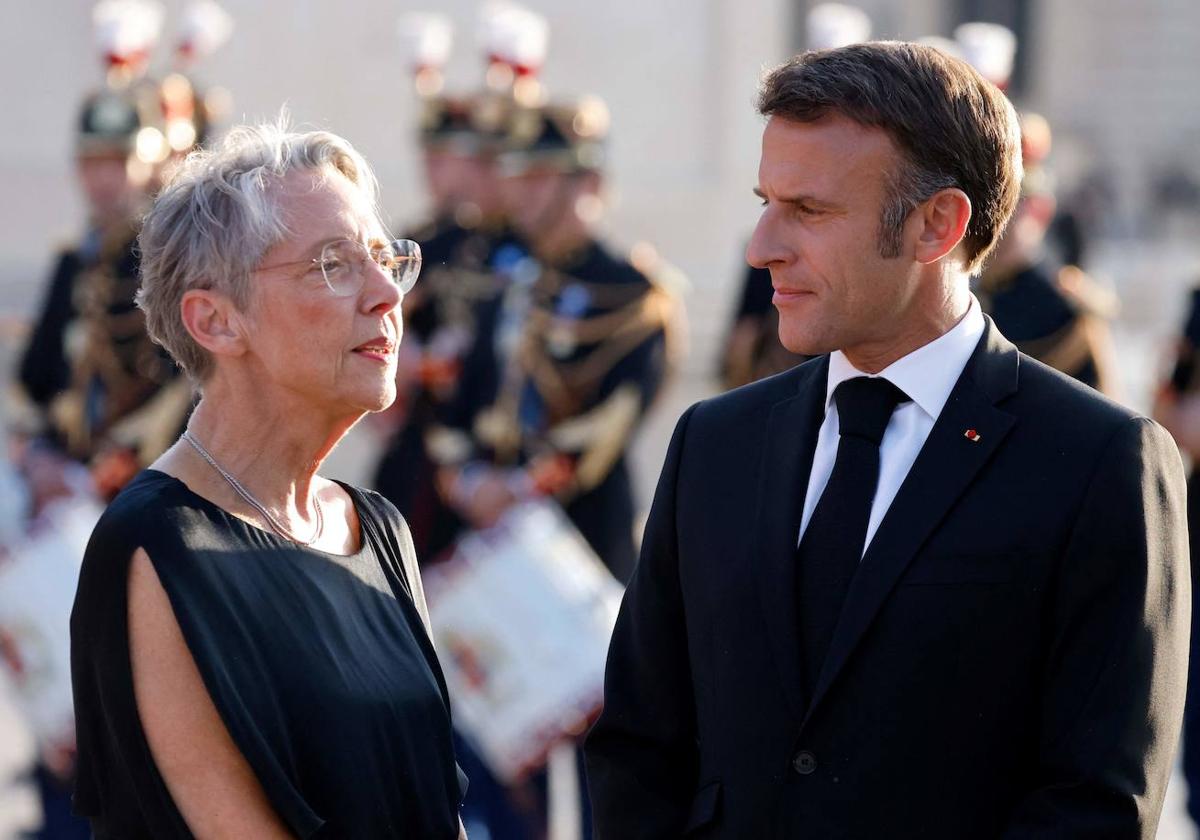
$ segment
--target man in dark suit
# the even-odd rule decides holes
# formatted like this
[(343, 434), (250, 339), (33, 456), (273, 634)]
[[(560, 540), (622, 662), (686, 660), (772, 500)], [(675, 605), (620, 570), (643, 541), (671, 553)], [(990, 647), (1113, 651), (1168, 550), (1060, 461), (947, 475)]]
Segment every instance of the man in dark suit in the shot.
[(1174, 753), (1185, 688), (1190, 601), (1182, 467), (1165, 431), (1018, 352), (981, 313), (968, 287), (1017, 202), (1021, 172), (1016, 114), (1000, 92), (963, 63), (928, 47), (875, 43), (801, 55), (767, 76), (758, 107), (767, 117), (757, 191), (765, 204), (747, 259), (771, 271), (784, 346), (817, 357), (790, 371), (693, 406), (680, 420), (667, 455), (637, 566), (617, 623), (609, 657), (605, 711), (587, 741), (588, 764), (598, 838), (928, 838), (1051, 837), (1153, 838)]

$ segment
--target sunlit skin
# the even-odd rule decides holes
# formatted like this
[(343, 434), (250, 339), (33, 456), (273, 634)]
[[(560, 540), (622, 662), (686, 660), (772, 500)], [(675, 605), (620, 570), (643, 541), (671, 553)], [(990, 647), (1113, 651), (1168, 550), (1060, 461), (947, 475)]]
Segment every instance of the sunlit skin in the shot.
[(764, 131), (758, 184), (755, 191), (765, 205), (746, 253), (749, 264), (770, 270), (780, 317), (780, 340), (790, 351), (813, 356), (841, 349), (855, 368), (872, 374), (948, 331), (967, 311), (970, 299), (964, 259), (959, 247), (970, 218), (970, 201), (960, 189), (943, 189), (911, 211), (904, 225), (899, 256), (891, 258), (880, 257), (878, 242), (881, 209), (887, 193), (887, 177), (902, 161), (891, 139), (881, 129), (867, 128), (841, 116), (831, 115), (809, 124), (772, 116)]
[[(400, 291), (380, 268), (368, 262), (362, 289), (355, 296), (334, 297), (317, 267), (304, 265), (319, 254), (324, 244), (343, 237), (366, 242), (386, 238), (363, 195), (343, 177), (333, 173), (323, 182), (308, 172), (290, 174), (276, 192), (290, 235), (264, 255), (251, 279), (251, 296), (245, 309), (239, 309), (228, 296), (212, 290), (190, 289), (181, 301), (183, 321), (197, 342), (212, 355), (215, 365), (188, 426), (220, 463), (297, 534), (312, 534), (315, 518), (310, 495), (317, 491), (325, 507), (327, 551), (352, 550), (357, 537), (348, 499), (339, 486), (315, 475), (318, 467), (340, 439), (365, 413), (385, 409), (395, 399), (397, 351), (401, 335)], [(177, 443), (163, 458), (165, 468), (231, 510), (255, 518), (215, 472), (185, 444)]]
[(285, 392), (279, 396), (305, 400), (309, 413), (327, 413), (334, 424), (388, 407), (395, 398), (394, 369), (402, 328), (399, 309), (400, 291), (381, 269), (368, 262), (362, 290), (356, 296), (336, 297), (328, 290), (319, 266), (303, 264), (318, 257), (325, 244), (342, 238), (382, 245), (390, 239), (379, 226), (363, 194), (340, 175), (331, 176), (324, 185), (303, 172), (285, 181), (282, 204), (289, 209), (284, 218), (291, 235), (264, 255), (261, 269), (252, 277), (255, 294), (245, 315), (246, 351), (240, 358), (251, 378), (266, 381)]

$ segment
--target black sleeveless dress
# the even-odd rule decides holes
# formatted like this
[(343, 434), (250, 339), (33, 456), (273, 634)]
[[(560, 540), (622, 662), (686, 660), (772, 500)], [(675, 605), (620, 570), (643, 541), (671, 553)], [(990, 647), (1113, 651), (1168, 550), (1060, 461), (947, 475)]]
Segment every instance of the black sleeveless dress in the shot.
[(156, 767), (139, 720), (132, 685), (127, 619), (127, 578), (132, 553), (141, 546), (151, 558), (206, 687), (227, 728), (279, 816), (299, 838), (457, 838), (459, 809), (466, 782), (454, 761), (449, 704), (444, 679), (427, 632), (424, 598), (408, 528), (394, 507), (377, 494), (343, 485), (353, 500), (361, 523), (361, 549), (346, 557), (305, 548), (242, 522), (164, 473), (147, 469), (125, 488), (100, 519), (87, 548), (71, 621), (72, 663), (78, 748), (75, 812), (89, 818), (97, 838), (185, 838), (192, 837)]

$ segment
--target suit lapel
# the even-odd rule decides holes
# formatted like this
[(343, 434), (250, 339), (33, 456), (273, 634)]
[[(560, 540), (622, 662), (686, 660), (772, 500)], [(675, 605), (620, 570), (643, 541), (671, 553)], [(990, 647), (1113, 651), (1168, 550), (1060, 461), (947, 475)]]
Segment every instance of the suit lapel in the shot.
[(797, 368), (799, 395), (774, 405), (768, 417), (757, 508), (758, 521), (753, 533), (757, 544), (752, 555), (769, 643), (774, 655), (785, 694), (797, 720), (804, 707), (801, 689), (800, 653), (796, 596), (796, 546), (809, 475), (819, 429), (823, 421), (828, 361), (826, 357)]
[(915, 555), (1007, 435), (1016, 418), (993, 405), (1016, 390), (1018, 353), (988, 318), (984, 334), (872, 540), (848, 594), (805, 717), (806, 723)]

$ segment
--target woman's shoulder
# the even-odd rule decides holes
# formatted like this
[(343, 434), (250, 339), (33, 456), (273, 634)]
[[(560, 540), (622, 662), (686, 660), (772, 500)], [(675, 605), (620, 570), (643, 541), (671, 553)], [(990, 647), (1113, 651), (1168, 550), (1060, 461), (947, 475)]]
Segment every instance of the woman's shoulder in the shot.
[(165, 540), (176, 540), (190, 529), (190, 524), (200, 512), (194, 496), (181, 481), (165, 473), (147, 469), (138, 474), (109, 504), (95, 525), (84, 561), (98, 562), (101, 558), (116, 555), (126, 562), (136, 548), (144, 548), (153, 556), (155, 546), (166, 546)]
[(360, 500), (366, 504), (371, 513), (384, 520), (386, 524), (394, 526), (400, 525), (407, 527), (403, 516), (391, 501), (375, 490), (338, 481), (337, 483), (356, 501)]
[(116, 532), (150, 523), (161, 522), (164, 514), (182, 505), (184, 485), (172, 476), (155, 470), (147, 469), (140, 473), (122, 489), (105, 510), (97, 527)]
[(410, 530), (403, 516), (391, 502), (377, 492), (339, 482), (344, 489), (358, 502), (367, 508), (367, 515), (372, 521), (363, 528), (364, 537), (375, 545), (385, 570), (396, 578), (415, 607), (427, 634), (432, 635), (429, 613), (425, 598), (416, 551)]
[(364, 538), (375, 544), (385, 557), (400, 565), (405, 578), (410, 578), (415, 572), (417, 561), (413, 540), (406, 520), (392, 502), (376, 491), (344, 483), (338, 482), (357, 504), (361, 513), (365, 512), (370, 521), (364, 529)]

